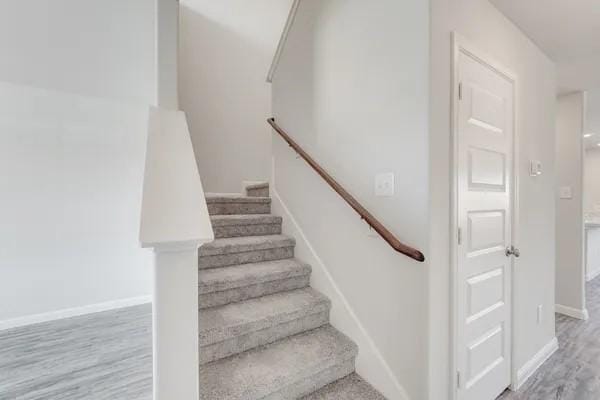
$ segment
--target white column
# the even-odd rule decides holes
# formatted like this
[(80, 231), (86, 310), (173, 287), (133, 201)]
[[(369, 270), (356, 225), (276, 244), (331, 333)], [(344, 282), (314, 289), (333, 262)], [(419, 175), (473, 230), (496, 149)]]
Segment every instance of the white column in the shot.
[(153, 309), (153, 348), (154, 400), (198, 400), (199, 396), (198, 296), (198, 244), (188, 244), (155, 247)]

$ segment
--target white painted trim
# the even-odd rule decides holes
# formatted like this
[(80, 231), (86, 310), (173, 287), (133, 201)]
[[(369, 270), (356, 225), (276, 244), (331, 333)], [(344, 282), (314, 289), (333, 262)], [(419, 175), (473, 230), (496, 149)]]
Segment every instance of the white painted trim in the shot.
[(558, 339), (555, 337), (544, 346), (528, 361), (517, 371), (517, 379), (511, 386), (511, 390), (516, 391), (559, 349)]
[[(396, 400), (410, 400), (406, 391), (397, 379), (386, 361), (342, 292), (335, 282), (328, 269), (313, 247), (295, 218), (277, 191), (273, 173), (270, 187), (274, 210), (283, 218), (283, 225), (285, 232), (296, 238), (296, 252), (300, 253), (304, 249), (308, 250), (310, 260), (303, 260), (310, 263), (313, 268), (312, 282), (317, 268), (320, 275), (325, 276), (327, 282), (317, 288), (331, 300), (333, 306), (331, 311), (332, 325), (348, 336), (358, 345), (360, 350), (356, 360), (357, 372), (361, 375), (388, 398)], [(346, 329), (339, 326), (333, 320), (343, 321)]]
[[(588, 320), (586, 290), (586, 282), (590, 280), (588, 277), (587, 254), (587, 231), (585, 221), (586, 220), (584, 202), (584, 187), (585, 165), (585, 142), (580, 135), (580, 171), (578, 184), (581, 189), (579, 196), (579, 205), (581, 213), (579, 220), (581, 223), (581, 237), (580, 250), (582, 255), (580, 268), (581, 274), (581, 287), (580, 300), (583, 310), (575, 310), (577, 316), (573, 318)], [(581, 135), (587, 131), (587, 91), (580, 91), (582, 98), (582, 108), (580, 117), (582, 125), (582, 130)], [(556, 311), (560, 307), (565, 307), (559, 304), (555, 305)], [(560, 312), (571, 317), (572, 315)], [(571, 312), (573, 309), (566, 311)]]
[[(456, 315), (458, 305), (457, 290), (457, 283), (458, 254), (457, 250), (458, 236), (458, 184), (457, 165), (458, 143), (457, 137), (458, 127), (458, 95), (459, 91), (458, 66), (458, 57), (461, 51), (471, 56), (481, 63), (490, 67), (513, 83), (513, 148), (512, 205), (512, 230), (511, 234), (513, 245), (518, 248), (518, 233), (516, 227), (518, 226), (520, 209), (518, 188), (519, 184), (519, 152), (520, 146), (518, 129), (518, 80), (517, 75), (494, 58), (474, 45), (466, 38), (454, 30), (452, 36), (452, 56), (451, 75), (452, 83), (451, 118), (451, 125), (450, 197), (451, 201), (450, 224), (450, 265), (451, 269), (450, 290), (450, 302), (451, 306), (450, 315), (450, 360), (449, 371), (450, 377), (449, 392), (449, 399), (454, 400), (458, 399), (458, 387), (454, 384), (458, 369), (457, 356), (458, 321)], [(515, 363), (514, 312), (515, 304), (514, 293), (511, 289), (511, 309), (510, 313), (511, 327), (511, 382), (515, 383), (518, 379), (517, 367)], [(513, 289), (515, 286), (515, 261), (513, 258), (511, 274)]]
[(555, 307), (555, 312), (561, 314), (566, 315), (573, 318), (584, 320), (589, 320), (589, 314), (587, 309), (577, 309), (572, 307), (556, 304)]
[(117, 300), (78, 307), (65, 309), (44, 313), (36, 314), (18, 318), (0, 321), (0, 331), (40, 323), (68, 318), (112, 310), (150, 303), (153, 301), (151, 296), (137, 297)]
[(272, 83), (275, 74), (277, 69), (290, 32), (296, 17), (298, 9), (300, 4), (300, 0), (294, 0), (291, 7), (284, 29), (281, 36), (270, 68), (266, 80), (268, 83)]

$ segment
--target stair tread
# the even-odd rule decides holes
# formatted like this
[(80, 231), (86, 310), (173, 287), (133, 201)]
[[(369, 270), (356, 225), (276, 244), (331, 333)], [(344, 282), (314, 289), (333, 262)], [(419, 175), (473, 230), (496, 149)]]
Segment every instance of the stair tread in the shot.
[(204, 365), (200, 369), (200, 386), (203, 390), (200, 396), (200, 400), (247, 400), (260, 399), (285, 388), (303, 379), (352, 359), (357, 356), (357, 346), (349, 339), (331, 326), (326, 326), (312, 331), (286, 338), (272, 344), (258, 348)]
[(308, 396), (303, 397), (301, 400), (378, 400), (387, 400), (384, 396), (358, 375), (354, 373), (329, 385)]
[(213, 226), (247, 225), (262, 224), (277, 224), (282, 222), (282, 217), (269, 214), (235, 214), (231, 215), (211, 215), (211, 222)]
[(261, 250), (283, 247), (295, 246), (295, 239), (285, 235), (265, 235), (263, 236), (250, 236), (227, 238), (222, 238), (216, 239), (212, 242), (204, 245), (199, 249), (200, 256), (208, 256), (228, 254), (242, 252)]
[(328, 298), (311, 288), (306, 288), (269, 295), (236, 303), (200, 310), (200, 345), (203, 346), (216, 343), (252, 332), (264, 329), (307, 316), (329, 310), (330, 302)]
[(267, 182), (263, 182), (261, 183), (251, 184), (247, 186), (246, 185), (246, 190), (261, 189), (269, 188), (269, 183)]
[(202, 294), (232, 289), (245, 286), (266, 282), (274, 281), (296, 276), (310, 274), (311, 268), (308, 264), (303, 263), (295, 258), (288, 259), (245, 264), (201, 270), (199, 274), (199, 292)]
[(260, 197), (248, 196), (240, 194), (230, 194), (210, 193), (206, 193), (205, 198), (207, 203), (271, 203), (271, 197)]

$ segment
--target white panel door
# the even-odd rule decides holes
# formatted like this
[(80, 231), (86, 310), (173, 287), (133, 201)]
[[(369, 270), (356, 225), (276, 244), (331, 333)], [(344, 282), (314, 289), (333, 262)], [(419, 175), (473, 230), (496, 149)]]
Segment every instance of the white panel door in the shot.
[(511, 345), (511, 274), (512, 258), (504, 253), (511, 245), (512, 198), (514, 111), (513, 97), (514, 83), (486, 64), (461, 51), (458, 60), (458, 75), (460, 86), (458, 103), (457, 162), (457, 222), (460, 230), (457, 257), (457, 335), (458, 400), (493, 400), (510, 385)]

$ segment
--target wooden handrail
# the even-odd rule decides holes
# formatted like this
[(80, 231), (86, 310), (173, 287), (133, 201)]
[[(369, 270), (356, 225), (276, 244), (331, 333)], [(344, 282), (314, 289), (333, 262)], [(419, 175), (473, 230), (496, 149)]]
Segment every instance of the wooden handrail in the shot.
[(309, 155), (280, 127), (276, 123), (274, 117), (267, 120), (273, 128), (296, 152), (300, 156), (328, 183), (330, 187), (340, 195), (359, 215), (369, 226), (373, 229), (395, 250), (411, 258), (420, 262), (425, 261), (425, 257), (420, 251), (402, 243), (380, 222), (368, 211), (329, 174)]

